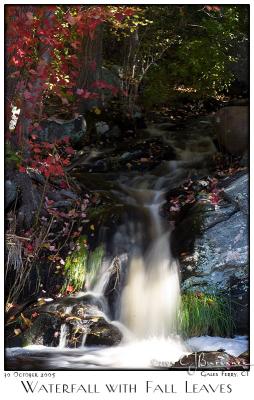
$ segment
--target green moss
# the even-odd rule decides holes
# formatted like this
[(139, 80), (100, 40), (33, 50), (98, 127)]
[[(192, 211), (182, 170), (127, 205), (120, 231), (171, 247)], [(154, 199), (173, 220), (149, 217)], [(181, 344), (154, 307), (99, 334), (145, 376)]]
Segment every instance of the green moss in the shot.
[(75, 248), (71, 255), (66, 258), (64, 268), (65, 282), (62, 288), (62, 292), (66, 292), (68, 286), (72, 286), (74, 292), (82, 289), (84, 285), (86, 273), (86, 268), (88, 257), (88, 251), (86, 241), (86, 237), (82, 236), (77, 240)]
[(102, 264), (102, 262), (104, 255), (104, 247), (101, 245), (96, 248), (93, 252), (90, 252), (87, 265), (87, 273), (86, 282), (91, 286), (93, 286), (95, 282), (97, 276)]
[(64, 267), (65, 282), (62, 288), (62, 292), (66, 292), (68, 287), (71, 286), (73, 292), (83, 289), (86, 283), (92, 284), (95, 280), (101, 265), (104, 254), (104, 246), (98, 246), (93, 252), (89, 252), (87, 248), (87, 244), (86, 237), (82, 235), (77, 241), (75, 246), (75, 250), (66, 259)]
[(179, 330), (185, 337), (206, 335), (223, 336), (232, 336), (234, 325), (232, 318), (231, 308), (229, 300), (214, 295), (210, 295), (199, 292), (195, 293), (187, 293), (182, 295), (181, 305), (178, 320)]

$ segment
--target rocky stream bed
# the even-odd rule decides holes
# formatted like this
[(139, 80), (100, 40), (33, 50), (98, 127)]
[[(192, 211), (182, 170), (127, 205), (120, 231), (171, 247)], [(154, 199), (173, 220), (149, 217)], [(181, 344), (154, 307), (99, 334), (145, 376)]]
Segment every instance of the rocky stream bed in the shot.
[[(189, 367), (213, 369), (240, 369), (248, 367), (249, 291), (248, 191), (249, 187), (248, 162), (244, 156), (232, 157), (223, 166), (214, 142), (213, 126), (209, 115), (189, 120), (185, 125), (160, 121), (139, 130), (136, 136), (119, 140), (116, 127), (103, 133), (94, 148), (84, 147), (70, 168), (70, 173), (80, 189), (76, 193), (63, 189), (49, 193), (48, 198), (54, 201), (53, 208), (68, 213), (76, 200), (83, 197), (82, 190), (86, 191), (94, 201), (90, 208), (88, 225), (93, 228), (89, 238), (92, 250), (103, 244), (104, 253), (94, 273), (79, 292), (58, 297), (48, 290), (18, 312), (8, 315), (6, 329), (6, 365), (8, 369), (43, 369), (136, 368), (172, 368), (181, 369)], [(180, 292), (176, 292), (169, 286), (164, 288), (169, 304), (176, 304), (172, 313), (172, 324), (167, 335), (164, 330), (167, 323), (159, 333), (152, 329), (150, 335), (146, 334), (155, 321), (167, 318), (157, 292), (151, 282), (158, 279), (163, 261), (163, 253), (167, 259), (167, 266), (160, 284), (167, 279), (167, 270), (171, 271), (170, 277), (181, 290), (184, 309), (179, 305)], [(10, 174), (7, 178), (7, 207), (15, 198), (18, 178)], [(135, 286), (130, 277), (133, 259), (135, 262), (135, 282), (140, 282), (142, 287)], [(195, 315), (194, 302), (206, 319), (203, 325)], [(35, 176), (36, 184), (32, 186), (33, 204), (37, 207), (36, 189), (40, 184)], [(156, 265), (157, 274), (155, 278), (144, 269), (150, 264)], [(153, 365), (152, 361), (156, 355), (171, 364)], [(201, 365), (195, 365), (195, 351), (207, 361)], [(189, 317), (188, 325), (179, 315), (184, 313)], [(139, 319), (147, 319), (147, 325), (140, 327)], [(122, 308), (128, 299), (127, 312), (123, 315)], [(128, 315), (129, 309), (134, 312), (136, 318)], [(147, 284), (151, 291), (145, 296)], [(178, 268), (176, 274), (172, 268)]]

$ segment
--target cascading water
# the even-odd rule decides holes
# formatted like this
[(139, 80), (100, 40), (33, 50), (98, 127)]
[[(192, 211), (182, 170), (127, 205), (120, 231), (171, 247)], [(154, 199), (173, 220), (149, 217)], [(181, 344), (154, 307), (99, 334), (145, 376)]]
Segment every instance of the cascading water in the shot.
[[(66, 347), (67, 338), (68, 330), (66, 323), (62, 323), (61, 326), (60, 335), (59, 344), (59, 348), (61, 348), (61, 349)], [(72, 306), (70, 306), (65, 309), (66, 314), (70, 314), (72, 310), (73, 307)]]
[[(147, 250), (143, 255), (141, 245), (136, 240), (136, 252), (131, 259), (128, 273), (127, 284), (123, 290), (121, 302), (121, 320), (138, 338), (161, 337), (166, 337), (176, 331), (176, 321), (180, 299), (180, 290), (178, 269), (176, 261), (172, 259), (169, 247), (169, 232), (163, 230), (162, 222), (159, 213), (160, 207), (163, 202), (163, 195), (161, 191), (136, 190), (135, 195), (138, 204), (137, 205), (141, 210), (141, 218), (144, 212), (148, 214), (146, 231), (150, 226), (152, 233), (149, 245)], [(144, 196), (146, 202), (142, 203)], [(136, 224), (137, 229), (140, 224)], [(138, 238), (139, 232), (136, 232)]]

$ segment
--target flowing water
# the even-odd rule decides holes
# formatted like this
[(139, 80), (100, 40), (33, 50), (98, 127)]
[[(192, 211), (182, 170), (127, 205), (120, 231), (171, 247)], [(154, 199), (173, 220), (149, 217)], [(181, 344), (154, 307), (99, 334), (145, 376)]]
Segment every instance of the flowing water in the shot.
[[(176, 261), (172, 258), (169, 248), (169, 237), (170, 233), (163, 228), (162, 222), (159, 212), (164, 200), (163, 196), (163, 192), (144, 188), (144, 186), (148, 186), (149, 181), (142, 180), (138, 182), (138, 189), (133, 189), (128, 191), (135, 205), (139, 208), (140, 216), (146, 215), (146, 222), (145, 233), (150, 227), (150, 235), (145, 236), (145, 241), (149, 242), (147, 251), (142, 251), (144, 244), (139, 241), (139, 234), (138, 227), (142, 226), (141, 221), (132, 221), (128, 223), (132, 225), (132, 231), (136, 232), (135, 245), (135, 250), (131, 258), (128, 272), (127, 283), (122, 292), (121, 305), (121, 320), (138, 338), (142, 339), (152, 337), (164, 338), (176, 332), (176, 320), (180, 299), (180, 291), (178, 267)], [(139, 189), (140, 185), (143, 189)]]
[[(157, 365), (155, 360), (173, 363), (186, 354), (192, 352), (192, 348), (198, 349), (198, 339), (192, 346), (191, 342), (185, 343), (178, 333), (177, 328), (177, 316), (179, 312), (180, 294), (179, 267), (170, 250), (170, 231), (160, 214), (165, 198), (166, 190), (178, 185), (189, 174), (195, 163), (203, 163), (206, 156), (214, 151), (210, 140), (210, 149), (205, 140), (193, 150), (189, 143), (182, 150), (181, 157), (177, 160), (162, 164), (153, 174), (149, 173), (142, 176), (138, 175), (124, 174), (119, 178), (119, 191), (114, 193), (122, 204), (125, 215), (123, 224), (119, 226), (112, 241), (124, 276), (120, 289), (120, 294), (114, 304), (114, 309), (109, 312), (109, 306), (105, 297), (105, 290), (110, 278), (110, 271), (107, 263), (103, 263), (94, 283), (86, 293), (81, 293), (80, 297), (88, 299), (106, 320), (116, 326), (124, 334), (120, 345), (112, 347), (86, 347), (86, 333), (84, 333), (79, 349), (70, 349), (66, 348), (68, 329), (64, 322), (61, 326), (59, 347), (55, 348), (32, 346), (22, 349), (8, 349), (7, 354), (10, 365), (15, 365), (17, 369), (21, 360), (24, 369), (74, 369), (97, 368), (153, 368)], [(66, 306), (65, 313), (71, 314), (75, 300), (79, 301), (79, 294), (72, 297), (73, 304)], [(162, 134), (161, 129), (151, 129), (151, 134), (156, 135)], [(187, 152), (187, 148), (192, 149), (192, 156)], [(164, 131), (162, 136), (167, 139)], [(111, 321), (113, 315), (116, 321)], [(242, 345), (241, 350), (247, 346)]]

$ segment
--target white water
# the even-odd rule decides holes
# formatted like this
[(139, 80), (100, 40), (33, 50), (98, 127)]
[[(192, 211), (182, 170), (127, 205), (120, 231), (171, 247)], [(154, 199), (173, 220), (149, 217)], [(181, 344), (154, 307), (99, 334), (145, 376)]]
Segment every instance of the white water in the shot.
[[(66, 322), (61, 324), (60, 335), (59, 344), (59, 348), (61, 348), (61, 349), (66, 347), (67, 337), (68, 330)], [(70, 306), (66, 308), (65, 313), (66, 314), (71, 314), (72, 308), (74, 307)]]
[(115, 347), (103, 348), (98, 347), (96, 348), (71, 349), (67, 348), (61, 349), (35, 345), (28, 346), (24, 348), (15, 348), (7, 349), (6, 355), (10, 359), (18, 357), (32, 360), (34, 355), (35, 359), (47, 360), (47, 368), (72, 369), (101, 368), (151, 368), (170, 367), (170, 365), (184, 356), (195, 351), (216, 351), (220, 349), (224, 349), (229, 354), (236, 357), (248, 350), (248, 341), (247, 337), (239, 336), (232, 338), (208, 337), (210, 336), (194, 337), (189, 339), (184, 343), (179, 337), (175, 336), (174, 338), (166, 338), (164, 339), (152, 338), (145, 340), (133, 340)]
[[(176, 261), (172, 259), (169, 248), (169, 233), (163, 229), (160, 213), (160, 208), (164, 201), (163, 192), (150, 190), (145, 187), (150, 183), (144, 180), (138, 182), (138, 189), (129, 190), (132, 200), (135, 199), (136, 205), (144, 212), (148, 215), (147, 223), (152, 233), (147, 252), (142, 255), (142, 249), (136, 244), (138, 255), (134, 254), (129, 265), (127, 284), (123, 290), (121, 302), (121, 320), (137, 337), (142, 340), (154, 337), (165, 339), (176, 332), (176, 318), (180, 301), (180, 287), (178, 269)], [(133, 223), (138, 231), (138, 224), (131, 220), (132, 225)], [(144, 186), (143, 190), (140, 190), (140, 186)]]

